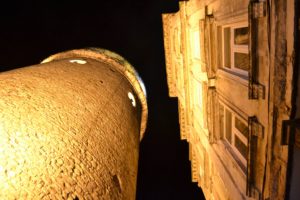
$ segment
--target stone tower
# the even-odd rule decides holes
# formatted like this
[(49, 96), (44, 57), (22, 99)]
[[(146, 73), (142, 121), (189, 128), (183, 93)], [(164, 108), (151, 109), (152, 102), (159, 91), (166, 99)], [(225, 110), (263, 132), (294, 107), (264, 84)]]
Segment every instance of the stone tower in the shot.
[(112, 52), (100, 49), (84, 49), (59, 53), (48, 58), (40, 64), (6, 72), (0, 74), (0, 199), (135, 199), (135, 195), (139, 146), (139, 142), (142, 138), (146, 128), (147, 114), (146, 92), (143, 83), (134, 69), (126, 60)]

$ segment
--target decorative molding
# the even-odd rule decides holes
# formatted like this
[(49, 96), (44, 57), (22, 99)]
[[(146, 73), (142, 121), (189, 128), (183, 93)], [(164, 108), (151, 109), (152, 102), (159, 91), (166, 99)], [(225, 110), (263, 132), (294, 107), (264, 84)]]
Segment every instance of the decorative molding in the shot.
[(170, 33), (170, 19), (172, 16), (172, 14), (164, 14), (162, 15), (163, 25), (164, 45), (165, 53), (165, 57), (166, 69), (167, 79), (169, 91), (169, 96), (172, 97), (177, 97), (176, 82), (175, 77), (173, 77), (172, 71), (173, 66), (172, 65), (172, 59), (170, 43), (171, 42)]
[(179, 100), (178, 103), (178, 111), (179, 115), (180, 131), (180, 136), (182, 140), (188, 140), (189, 138), (187, 137), (186, 130), (186, 125), (185, 110), (183, 106), (181, 104)]

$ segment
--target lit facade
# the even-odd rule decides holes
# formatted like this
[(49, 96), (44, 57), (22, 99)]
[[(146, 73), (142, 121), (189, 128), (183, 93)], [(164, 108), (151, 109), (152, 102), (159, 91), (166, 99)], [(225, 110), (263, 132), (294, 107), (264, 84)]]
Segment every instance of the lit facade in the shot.
[[(294, 127), (296, 115), (295, 90), (297, 56), (295, 35), (299, 34), (295, 12), (295, 1), (271, 0), (264, 1), (234, 0), (188, 0), (180, 2), (180, 10), (176, 13), (163, 14), (164, 42), (165, 47), (167, 78), (169, 89), (169, 97), (178, 97), (178, 104), (181, 138), (189, 142), (190, 157), (192, 173), (192, 181), (197, 182), (204, 192), (206, 199), (284, 199), (289, 194), (298, 194), (293, 187), (299, 183), (299, 172), (292, 184), (290, 181), (291, 153), (294, 143), (286, 140), (287, 136), (298, 135), (289, 131), (288, 126)], [(294, 166), (300, 162), (294, 159)]]

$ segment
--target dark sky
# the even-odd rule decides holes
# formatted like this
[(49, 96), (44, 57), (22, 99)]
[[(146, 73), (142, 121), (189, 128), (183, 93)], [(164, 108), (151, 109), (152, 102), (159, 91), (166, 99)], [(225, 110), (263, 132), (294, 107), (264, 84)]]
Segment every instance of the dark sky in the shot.
[(163, 12), (170, 12), (178, 10), (178, 3), (174, 0), (98, 0), (97, 3), (89, 1), (51, 1), (31, 0), (8, 1), (0, 6), (0, 67), (2, 71), (35, 64), (52, 54), (71, 49), (89, 47), (100, 47), (114, 51), (127, 59), (137, 69), (145, 83), (148, 94), (149, 116), (148, 125), (145, 137), (141, 143), (140, 150), (139, 170), (137, 192), (137, 200), (172, 200), (182, 199), (186, 200), (197, 199), (202, 199), (202, 193), (195, 183), (191, 182), (190, 164), (188, 160), (188, 143), (180, 140), (177, 107), (177, 99), (169, 98), (168, 94), (165, 69), (161, 14)]

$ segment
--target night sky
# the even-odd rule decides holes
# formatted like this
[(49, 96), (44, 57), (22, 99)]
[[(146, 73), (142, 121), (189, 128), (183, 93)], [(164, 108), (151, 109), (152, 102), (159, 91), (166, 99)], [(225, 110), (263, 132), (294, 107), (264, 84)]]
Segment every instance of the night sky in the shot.
[(52, 54), (67, 50), (89, 47), (101, 47), (115, 52), (126, 58), (137, 70), (141, 76), (146, 86), (148, 95), (149, 117), (147, 130), (140, 146), (140, 154), (137, 190), (137, 200), (172, 200), (182, 199), (186, 200), (197, 199), (203, 199), (202, 193), (195, 183), (191, 183), (190, 163), (188, 159), (188, 143), (180, 140), (177, 106), (177, 98), (168, 98), (168, 91), (166, 79), (161, 13), (178, 11), (178, 3), (174, 0), (98, 0), (97, 3), (88, 1), (35, 1), (31, 0), (25, 1), (8, 1), (0, 6), (0, 67), (3, 71), (39, 63), (45, 58)]

